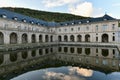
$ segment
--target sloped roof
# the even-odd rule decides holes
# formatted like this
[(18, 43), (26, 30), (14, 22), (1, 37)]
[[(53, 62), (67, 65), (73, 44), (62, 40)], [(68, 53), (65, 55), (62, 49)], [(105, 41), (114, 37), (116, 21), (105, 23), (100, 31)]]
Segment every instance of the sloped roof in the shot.
[(117, 19), (113, 18), (110, 16), (106, 14), (104, 16), (96, 18), (92, 18), (79, 20), (69, 21), (57, 23), (55, 22), (48, 22), (34, 18), (27, 16), (17, 13), (7, 10), (3, 9), (0, 9), (0, 14), (1, 18), (3, 15), (6, 16), (7, 20), (8, 19), (14, 20), (12, 19), (17, 18), (17, 21), (21, 21), (26, 20), (27, 23), (30, 23), (44, 26), (50, 27), (65, 26), (66, 25), (67, 27), (67, 25), (82, 24), (86, 23), (97, 22), (107, 20), (115, 20)]

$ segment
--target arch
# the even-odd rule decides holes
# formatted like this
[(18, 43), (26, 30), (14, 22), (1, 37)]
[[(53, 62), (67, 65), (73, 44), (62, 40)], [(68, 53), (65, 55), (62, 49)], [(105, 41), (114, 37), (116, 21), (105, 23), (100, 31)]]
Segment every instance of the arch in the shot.
[(102, 56), (107, 57), (109, 54), (109, 50), (107, 49), (102, 49)]
[(82, 41), (82, 36), (80, 35), (77, 36), (77, 41), (80, 42)]
[(64, 37), (64, 41), (67, 42), (68, 42), (68, 36), (66, 34)]
[(70, 41), (73, 42), (74, 42), (74, 35), (71, 35), (70, 37)]
[(2, 54), (0, 54), (0, 65), (3, 63), (4, 59), (4, 55)]
[(48, 42), (49, 40), (49, 36), (47, 35), (45, 35), (45, 42)]
[(13, 62), (17, 61), (17, 53), (10, 53), (10, 61)]
[(43, 49), (39, 49), (39, 55), (43, 55)]
[(59, 34), (58, 39), (58, 41), (61, 42), (62, 40), (62, 38)]
[(4, 44), (4, 36), (2, 32), (0, 32), (0, 44)]
[(51, 34), (50, 39), (50, 41), (53, 42), (53, 36)]
[(64, 47), (64, 52), (68, 52), (68, 47)]
[(22, 58), (25, 59), (26, 59), (28, 55), (27, 51), (23, 51), (21, 54)]
[(90, 42), (90, 35), (88, 34), (86, 35), (85, 36), (85, 42)]
[(32, 34), (31, 39), (32, 43), (35, 43), (36, 42), (36, 38), (35, 34)]
[(13, 33), (10, 34), (10, 44), (17, 44), (17, 34), (13, 32)]
[(109, 38), (108, 34), (103, 34), (102, 37), (102, 42), (109, 42)]
[(28, 37), (26, 33), (25, 33), (23, 34), (22, 35), (22, 43), (27, 43), (28, 41)]
[(41, 35), (39, 35), (39, 42), (43, 42), (43, 36)]
[(74, 47), (71, 47), (70, 50), (71, 53), (74, 53), (75, 49), (74, 51)]
[(34, 57), (36, 56), (36, 50), (32, 50), (31, 54), (33, 58)]
[(91, 51), (91, 49), (89, 48), (85, 48), (85, 53), (86, 55), (90, 55)]
[(77, 53), (80, 54), (82, 53), (82, 48), (77, 48)]

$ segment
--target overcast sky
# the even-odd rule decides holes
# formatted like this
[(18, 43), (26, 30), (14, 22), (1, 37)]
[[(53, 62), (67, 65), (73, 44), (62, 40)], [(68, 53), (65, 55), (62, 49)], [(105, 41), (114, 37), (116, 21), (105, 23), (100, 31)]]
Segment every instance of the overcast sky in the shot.
[(120, 19), (120, 0), (0, 0), (0, 7), (21, 7), (33, 9), (46, 11), (55, 12), (68, 13), (78, 15), (90, 17), (98, 17), (102, 16), (106, 13), (115, 18), (116, 18)]

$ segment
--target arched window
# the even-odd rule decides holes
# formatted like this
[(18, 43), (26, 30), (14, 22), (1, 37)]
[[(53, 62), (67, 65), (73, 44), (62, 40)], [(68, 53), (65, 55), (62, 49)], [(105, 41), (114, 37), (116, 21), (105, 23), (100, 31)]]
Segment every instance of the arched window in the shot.
[(50, 41), (53, 42), (53, 36), (50, 36)]
[(27, 43), (28, 41), (28, 37), (26, 33), (25, 32), (22, 36), (22, 43)]
[(34, 43), (36, 42), (36, 38), (35, 34), (32, 34), (31, 39), (33, 44)]
[(72, 34), (70, 37), (70, 41), (73, 42), (74, 42), (74, 36)]
[(0, 32), (0, 44), (4, 44), (4, 36), (2, 32)]
[(45, 35), (45, 42), (49, 42), (49, 36), (47, 35)]
[(102, 37), (102, 42), (109, 42), (109, 39), (108, 34), (103, 34)]
[(42, 42), (43, 38), (42, 40), (43, 36), (41, 35), (39, 35), (39, 42)]
[(68, 36), (66, 34), (64, 37), (64, 41), (67, 42), (68, 40)]
[(82, 41), (82, 36), (80, 35), (77, 36), (77, 41), (80, 42)]
[(86, 35), (85, 36), (85, 42), (90, 42), (90, 35), (88, 34)]
[(10, 34), (10, 44), (17, 44), (17, 34), (13, 32), (13, 33)]
[(62, 40), (62, 38), (59, 34), (58, 39), (58, 41), (61, 42)]

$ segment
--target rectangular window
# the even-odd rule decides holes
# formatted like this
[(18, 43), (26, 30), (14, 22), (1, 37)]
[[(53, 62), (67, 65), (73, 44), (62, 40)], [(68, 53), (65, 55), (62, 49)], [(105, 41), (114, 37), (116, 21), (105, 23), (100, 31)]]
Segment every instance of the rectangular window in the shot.
[(115, 36), (113, 36), (113, 41), (115, 41)]
[(80, 31), (80, 27), (78, 27), (78, 31)]
[(98, 49), (96, 49), (96, 53), (98, 53)]
[(120, 27), (120, 21), (118, 24), (118, 27)]
[(103, 25), (102, 30), (105, 31), (107, 30), (107, 25)]
[(115, 28), (115, 24), (112, 24), (112, 30), (116, 29)]
[(71, 28), (71, 31), (73, 31), (73, 28)]
[(96, 31), (98, 31), (98, 25), (96, 25)]
[(98, 42), (98, 37), (96, 37), (96, 42)]

